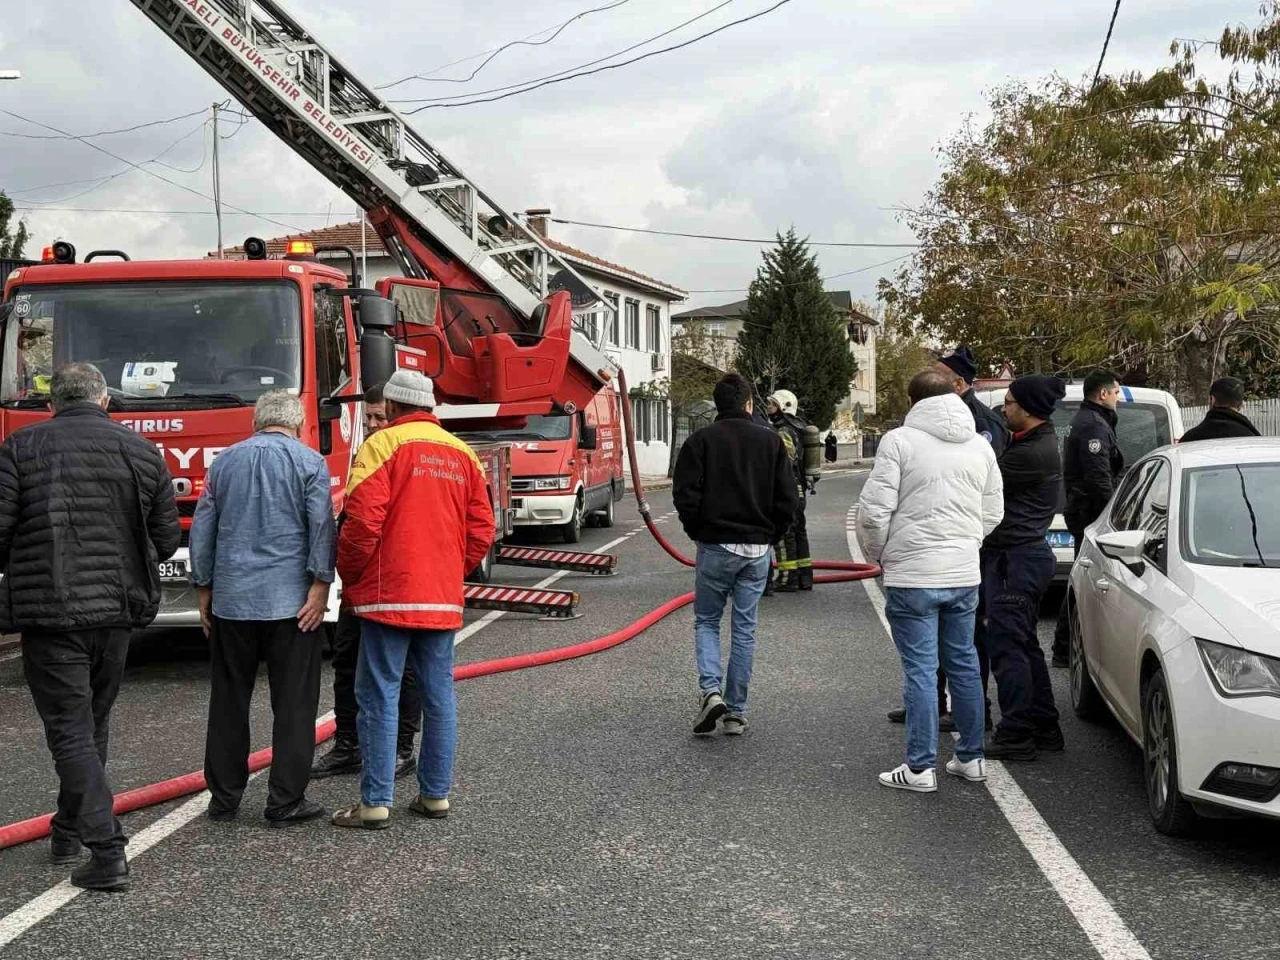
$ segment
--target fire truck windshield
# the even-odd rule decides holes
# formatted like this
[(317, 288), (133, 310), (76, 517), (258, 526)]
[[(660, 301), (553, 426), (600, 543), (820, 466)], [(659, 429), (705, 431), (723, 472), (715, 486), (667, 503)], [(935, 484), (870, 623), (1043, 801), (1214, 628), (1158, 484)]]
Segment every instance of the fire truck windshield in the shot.
[(127, 408), (170, 407), (178, 400), (252, 403), (267, 390), (301, 387), (300, 297), (296, 285), (279, 281), (234, 282), (177, 281), (164, 282), (81, 283), (27, 286), (13, 291), (14, 309), (4, 331), (0, 387), (0, 403), (17, 406), (42, 406), (47, 403), (51, 373), (69, 362), (89, 362), (101, 369), (112, 397)]
[(572, 437), (572, 421), (569, 416), (558, 414), (529, 416), (525, 425), (522, 429), (501, 430), (488, 432), (485, 437), (497, 440), (526, 439), (551, 440), (564, 440)]

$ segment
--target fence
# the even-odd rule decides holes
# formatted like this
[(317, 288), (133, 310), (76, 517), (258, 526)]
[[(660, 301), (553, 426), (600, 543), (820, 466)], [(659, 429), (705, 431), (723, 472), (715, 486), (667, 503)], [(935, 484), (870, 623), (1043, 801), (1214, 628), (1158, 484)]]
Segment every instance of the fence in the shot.
[[(1280, 436), (1280, 397), (1258, 401), (1246, 401), (1242, 411), (1264, 436)], [(1207, 406), (1181, 406), (1184, 427), (1189, 429), (1200, 422), (1207, 411)]]

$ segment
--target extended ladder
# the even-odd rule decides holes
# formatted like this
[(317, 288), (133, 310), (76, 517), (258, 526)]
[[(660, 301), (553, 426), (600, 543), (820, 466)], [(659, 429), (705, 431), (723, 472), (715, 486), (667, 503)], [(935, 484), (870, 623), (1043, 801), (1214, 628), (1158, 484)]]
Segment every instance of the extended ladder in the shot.
[[(341, 63), (331, 51), (274, 0), (130, 0), (253, 115), (368, 212), (388, 210), (406, 218), (428, 242), (425, 255), (448, 254), (426, 265), (393, 234), (382, 239), (406, 276), (424, 278), (430, 265), (434, 280), (498, 294), (527, 319), (554, 287), (573, 290), (579, 297), (596, 296), (596, 304), (575, 300), (576, 308), (610, 309), (565, 259), (551, 250), (535, 232), (506, 212), (406, 122), (402, 115)], [(616, 368), (580, 323), (575, 322), (570, 355), (600, 385), (599, 372)]]

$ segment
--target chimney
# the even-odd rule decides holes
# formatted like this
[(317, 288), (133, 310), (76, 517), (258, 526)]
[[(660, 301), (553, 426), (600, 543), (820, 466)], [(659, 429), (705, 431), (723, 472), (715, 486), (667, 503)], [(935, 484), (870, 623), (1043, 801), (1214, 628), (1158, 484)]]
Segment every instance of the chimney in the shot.
[(551, 213), (550, 208), (539, 208), (525, 210), (527, 226), (535, 233), (544, 239), (549, 238), (549, 225)]

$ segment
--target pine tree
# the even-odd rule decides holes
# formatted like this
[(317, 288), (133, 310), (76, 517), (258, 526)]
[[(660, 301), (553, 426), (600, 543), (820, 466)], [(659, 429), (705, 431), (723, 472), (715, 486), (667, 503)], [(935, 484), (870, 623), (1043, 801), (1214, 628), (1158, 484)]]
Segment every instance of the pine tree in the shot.
[(743, 329), (738, 338), (737, 369), (754, 384), (763, 399), (778, 389), (788, 389), (797, 395), (802, 417), (824, 430), (833, 421), (836, 405), (848, 395), (857, 366), (849, 348), (847, 332), (822, 282), (816, 257), (793, 229), (777, 236), (777, 247), (763, 252), (763, 261), (749, 290)]
[(16, 228), (11, 231), (10, 226), (15, 211), (13, 202), (4, 192), (0, 190), (0, 258), (11, 259), (21, 259), (28, 236), (26, 224), (24, 220), (18, 220)]

